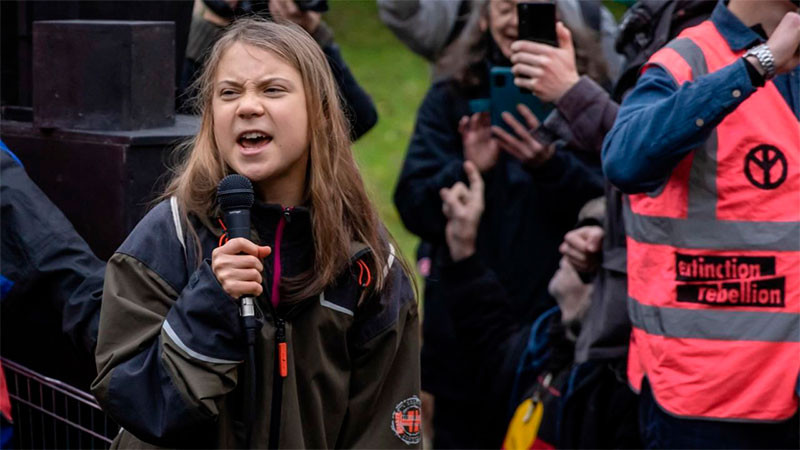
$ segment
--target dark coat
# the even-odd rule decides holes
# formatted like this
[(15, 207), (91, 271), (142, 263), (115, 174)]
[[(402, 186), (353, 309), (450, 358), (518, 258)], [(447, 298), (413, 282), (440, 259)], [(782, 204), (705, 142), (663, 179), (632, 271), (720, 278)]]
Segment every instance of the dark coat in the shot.
[[(437, 406), (440, 399), (467, 401), (473, 406), (482, 403), (482, 417), (486, 418), (483, 432), (466, 434), (460, 446), (477, 445), (499, 448), (504, 430), (503, 419), (507, 398), (499, 399), (483, 391), (471, 368), (472, 357), (468, 348), (459, 345), (455, 337), (452, 319), (447, 312), (443, 299), (446, 295), (440, 284), (440, 266), (449, 260), (444, 238), (445, 218), (442, 213), (439, 190), (464, 179), (462, 142), (458, 129), (458, 120), (469, 113), (469, 97), (450, 80), (434, 83), (418, 111), (417, 122), (395, 193), (394, 200), (403, 221), (408, 229), (433, 245), (433, 270), (426, 282), (424, 336), (422, 363), (423, 388), (437, 396)], [(557, 268), (559, 259), (558, 247), (564, 235), (575, 223), (579, 209), (587, 201), (602, 194), (602, 182), (595, 157), (581, 158), (560, 148), (550, 161), (535, 169), (526, 168), (510, 155), (502, 155), (495, 167), (484, 175), (486, 183), (486, 207), (480, 226), (477, 247), (479, 257), (497, 276), (507, 291), (512, 313), (523, 324), (555, 304), (547, 293), (547, 284)], [(474, 96), (486, 96), (488, 89), (482, 86)]]
[[(606, 215), (602, 225), (605, 231), (602, 253), (602, 264), (596, 275), (591, 305), (585, 318), (576, 347), (576, 361), (580, 363), (592, 359), (624, 358), (627, 354), (628, 341), (631, 327), (626, 308), (627, 294), (626, 239), (622, 214), (623, 208), (621, 192), (606, 181), (605, 191)], [(596, 154), (600, 153), (605, 136), (613, 125), (619, 106), (602, 87), (587, 77), (582, 77), (579, 82), (563, 95), (556, 105), (557, 109), (545, 122), (545, 126), (555, 129), (559, 135), (573, 143), (576, 148)]]
[(572, 356), (575, 345), (568, 337), (556, 307), (542, 314), (536, 321), (521, 324), (511, 312), (506, 291), (493, 272), (480, 262), (476, 255), (443, 268), (441, 282), (448, 294), (447, 303), (459, 342), (468, 348), (476, 361), (481, 361), (471, 369), (486, 393), (500, 399), (507, 399), (506, 410), (501, 414), (506, 428), (515, 408), (523, 401), (536, 393), (544, 405), (544, 412), (537, 436), (539, 440), (561, 448), (640, 448), (637, 424), (636, 397), (620, 379), (624, 379), (625, 361), (596, 361), (574, 366)]
[(0, 141), (0, 202), (2, 206), (2, 246), (0, 250), (0, 308), (2, 320), (2, 355), (49, 376), (57, 377), (79, 387), (87, 387), (94, 374), (93, 356), (95, 347), (103, 283), (104, 262), (97, 258), (68, 220), (28, 176), (16, 157)]

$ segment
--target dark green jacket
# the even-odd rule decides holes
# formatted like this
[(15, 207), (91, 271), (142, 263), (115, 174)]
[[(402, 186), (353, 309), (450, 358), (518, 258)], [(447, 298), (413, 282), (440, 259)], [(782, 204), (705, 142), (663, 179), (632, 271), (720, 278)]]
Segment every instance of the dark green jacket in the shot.
[[(210, 268), (210, 254), (219, 241), (214, 231), (195, 223), (203, 249), (199, 266), (185, 226), (173, 214), (176, 204), (166, 201), (150, 211), (108, 262), (96, 357), (99, 374), (91, 389), (105, 410), (124, 428), (113, 446), (144, 448), (155, 446), (235, 448), (244, 446), (247, 432), (242, 415), (244, 401), (241, 387), (246, 351), (245, 335), (235, 300), (225, 293)], [(355, 260), (365, 255), (354, 255), (353, 264), (321, 295), (293, 303), (281, 303), (274, 312), (268, 299), (274, 255), (265, 260), (265, 294), (257, 300), (263, 324), (256, 341), (257, 399), (251, 447), (267, 447), (272, 433), (279, 429), (279, 448), (378, 448), (420, 446), (419, 407), (419, 326), (415, 296), (400, 264), (392, 264), (383, 293), (358, 303), (361, 292)], [(309, 211), (300, 209), (288, 213), (280, 244), (282, 274), (290, 276), (309, 267), (313, 251)], [(275, 247), (275, 228), (284, 212), (277, 206), (258, 204), (252, 210), (253, 225), (261, 243)], [(284, 319), (288, 354), (288, 376), (276, 382), (276, 318)]]

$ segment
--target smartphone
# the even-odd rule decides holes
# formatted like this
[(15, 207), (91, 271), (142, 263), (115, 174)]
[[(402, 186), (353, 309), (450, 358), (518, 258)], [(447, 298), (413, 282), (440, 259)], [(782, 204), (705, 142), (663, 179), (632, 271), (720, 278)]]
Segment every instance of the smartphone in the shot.
[(490, 112), (492, 125), (496, 125), (515, 135), (511, 128), (502, 117), (502, 113), (506, 111), (511, 113), (525, 128), (529, 128), (526, 121), (517, 110), (517, 104), (524, 104), (530, 109), (541, 123), (553, 109), (552, 105), (542, 101), (530, 91), (516, 86), (513, 81), (514, 77), (510, 67), (495, 66), (490, 71)]
[(329, 11), (328, 0), (295, 0), (296, 4), (301, 11), (313, 11), (323, 13)]
[(556, 32), (556, 7), (554, 1), (543, 1), (541, 2), (522, 2), (517, 4), (518, 22), (518, 35), (519, 39), (543, 43), (553, 46), (558, 46), (558, 42)]

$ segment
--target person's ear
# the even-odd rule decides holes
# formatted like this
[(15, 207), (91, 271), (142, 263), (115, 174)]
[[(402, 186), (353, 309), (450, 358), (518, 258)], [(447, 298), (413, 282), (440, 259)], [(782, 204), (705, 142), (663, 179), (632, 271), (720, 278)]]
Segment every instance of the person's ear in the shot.
[(485, 33), (488, 29), (489, 25), (488, 22), (488, 18), (486, 16), (479, 18), (479, 29), (481, 33)]

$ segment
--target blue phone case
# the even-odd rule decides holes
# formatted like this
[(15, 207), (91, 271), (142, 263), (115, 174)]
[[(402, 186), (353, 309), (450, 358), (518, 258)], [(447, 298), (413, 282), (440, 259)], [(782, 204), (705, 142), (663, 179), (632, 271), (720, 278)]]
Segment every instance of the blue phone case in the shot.
[(516, 135), (511, 128), (503, 119), (501, 115), (504, 111), (511, 112), (514, 116), (525, 128), (529, 128), (526, 121), (517, 110), (517, 104), (525, 104), (542, 123), (553, 108), (553, 105), (542, 101), (530, 92), (517, 87), (513, 81), (514, 77), (510, 67), (504, 67), (496, 66), (491, 69), (490, 76), (490, 101), (491, 123), (501, 127), (513, 135)]

